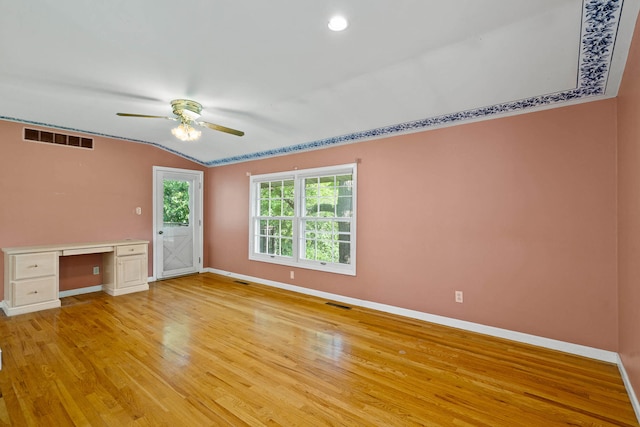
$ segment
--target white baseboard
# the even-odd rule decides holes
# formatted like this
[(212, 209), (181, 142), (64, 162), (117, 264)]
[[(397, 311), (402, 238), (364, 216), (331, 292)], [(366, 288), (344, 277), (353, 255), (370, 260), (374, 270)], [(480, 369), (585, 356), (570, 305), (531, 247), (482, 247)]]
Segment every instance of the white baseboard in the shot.
[[(102, 285), (95, 285), (97, 286), (86, 287), (74, 289), (63, 291), (59, 291), (59, 298), (84, 294), (103, 291), (104, 289)], [(155, 281), (155, 277), (149, 277), (148, 282)]]
[(206, 271), (213, 273), (253, 282), (291, 291), (358, 306), (447, 326), (542, 347), (606, 362), (616, 364), (619, 369), (629, 397), (637, 417), (640, 422), (640, 404), (618, 353), (576, 344), (479, 324), (402, 308), (339, 295), (293, 285), (235, 273), (210, 268)]
[(631, 383), (623, 363), (619, 355), (618, 356), (617, 364), (622, 378), (629, 397), (637, 417), (640, 422), (640, 403)]
[(68, 290), (63, 291), (59, 291), (59, 298), (84, 294), (102, 291), (103, 289), (102, 285), (98, 285), (96, 286), (86, 287)]
[(209, 268), (208, 272), (236, 278), (304, 294), (389, 313), (474, 332), (524, 343), (560, 351), (610, 363), (617, 364), (620, 360), (618, 354), (614, 352), (566, 342), (480, 324), (393, 306), (344, 296), (260, 278)]

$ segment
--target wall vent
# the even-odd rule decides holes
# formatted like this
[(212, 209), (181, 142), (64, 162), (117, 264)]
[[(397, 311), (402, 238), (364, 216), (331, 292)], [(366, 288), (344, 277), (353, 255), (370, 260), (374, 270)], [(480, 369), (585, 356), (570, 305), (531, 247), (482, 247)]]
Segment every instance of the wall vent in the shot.
[(24, 128), (24, 141), (31, 141), (62, 145), (87, 149), (93, 149), (93, 139), (82, 137), (57, 133), (53, 132), (34, 129)]

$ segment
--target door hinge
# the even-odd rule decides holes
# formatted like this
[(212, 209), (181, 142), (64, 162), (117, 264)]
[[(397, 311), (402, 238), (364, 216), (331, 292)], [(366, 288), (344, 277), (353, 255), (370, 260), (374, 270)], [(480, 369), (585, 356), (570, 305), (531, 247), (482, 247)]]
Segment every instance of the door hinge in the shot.
[(199, 258), (199, 264), (201, 264), (202, 263), (201, 258), (200, 256)]

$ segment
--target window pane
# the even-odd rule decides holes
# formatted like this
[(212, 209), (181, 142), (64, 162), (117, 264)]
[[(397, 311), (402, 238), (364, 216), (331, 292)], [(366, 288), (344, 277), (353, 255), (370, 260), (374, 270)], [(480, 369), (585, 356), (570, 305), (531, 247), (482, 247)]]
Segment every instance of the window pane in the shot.
[(305, 204), (306, 216), (314, 216), (312, 217), (318, 216), (318, 199), (316, 198), (308, 198), (306, 199), (305, 200)]
[(335, 199), (333, 198), (324, 197), (324, 198), (319, 199), (320, 206), (319, 208), (320, 212), (320, 216), (327, 217), (335, 217)]
[(281, 236), (286, 237), (293, 238), (293, 221), (287, 220), (282, 220), (281, 223)]
[(328, 240), (332, 240), (332, 235), (334, 234), (330, 231), (319, 231), (317, 235), (318, 240), (322, 240), (326, 241)]
[(322, 241), (317, 241), (316, 259), (317, 261), (332, 262), (332, 244)]
[(353, 212), (352, 211), (352, 200), (351, 196), (347, 197), (339, 197), (337, 202), (336, 211), (336, 217), (347, 218), (352, 217)]
[(272, 199), (270, 202), (270, 215), (268, 216), (282, 216), (282, 200), (280, 199)]
[(342, 264), (350, 264), (350, 243), (339, 242), (339, 257), (338, 262)]
[(270, 196), (272, 198), (281, 198), (282, 196), (282, 181), (276, 181), (271, 183), (271, 187)]
[(260, 234), (263, 235), (268, 235), (268, 221), (266, 220), (260, 220), (259, 231)]
[(319, 180), (318, 178), (307, 178), (304, 183), (305, 189), (305, 193), (312, 196), (317, 195), (317, 188)]
[(259, 215), (262, 216), (269, 216), (269, 200), (261, 200), (260, 203), (260, 208)]
[(165, 179), (163, 182), (164, 191), (163, 202), (163, 222), (165, 227), (171, 227), (188, 226), (190, 218), (190, 186), (188, 181), (174, 180), (169, 180)]
[(316, 241), (314, 240), (306, 240), (305, 243), (305, 258), (307, 259), (314, 260), (315, 258), (315, 245)]
[(260, 197), (261, 199), (265, 199), (269, 198), (269, 186), (270, 188), (269, 182), (264, 182), (260, 184)]
[(281, 247), (281, 255), (284, 256), (292, 257), (293, 255), (293, 244), (292, 239), (287, 239), (283, 238), (282, 240)]
[(283, 182), (283, 197), (286, 198), (292, 199), (294, 196), (294, 181), (292, 180), (287, 180)]
[(350, 233), (351, 229), (351, 224), (348, 222), (342, 221), (340, 221), (336, 223), (338, 228), (337, 229), (338, 232), (341, 233)]
[(334, 186), (335, 184), (335, 176), (326, 176), (324, 177), (320, 177), (319, 181), (321, 186)]
[(349, 175), (345, 175), (337, 176), (336, 179), (337, 185), (343, 187), (347, 187), (351, 188), (352, 186), (352, 176), (350, 173)]
[(279, 239), (276, 237), (269, 237), (268, 240), (268, 244), (267, 253), (273, 255), (277, 254), (278, 249), (279, 245)]
[(294, 199), (290, 198), (291, 199), (285, 199), (283, 200), (282, 211), (282, 216), (288, 216), (293, 217), (295, 214), (295, 210)]

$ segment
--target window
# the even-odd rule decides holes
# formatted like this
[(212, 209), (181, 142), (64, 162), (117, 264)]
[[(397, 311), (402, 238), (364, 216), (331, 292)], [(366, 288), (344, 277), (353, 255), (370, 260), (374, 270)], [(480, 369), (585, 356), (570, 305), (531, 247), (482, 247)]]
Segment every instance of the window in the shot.
[(249, 259), (330, 272), (355, 275), (356, 217), (356, 164), (252, 176), (251, 185)]

